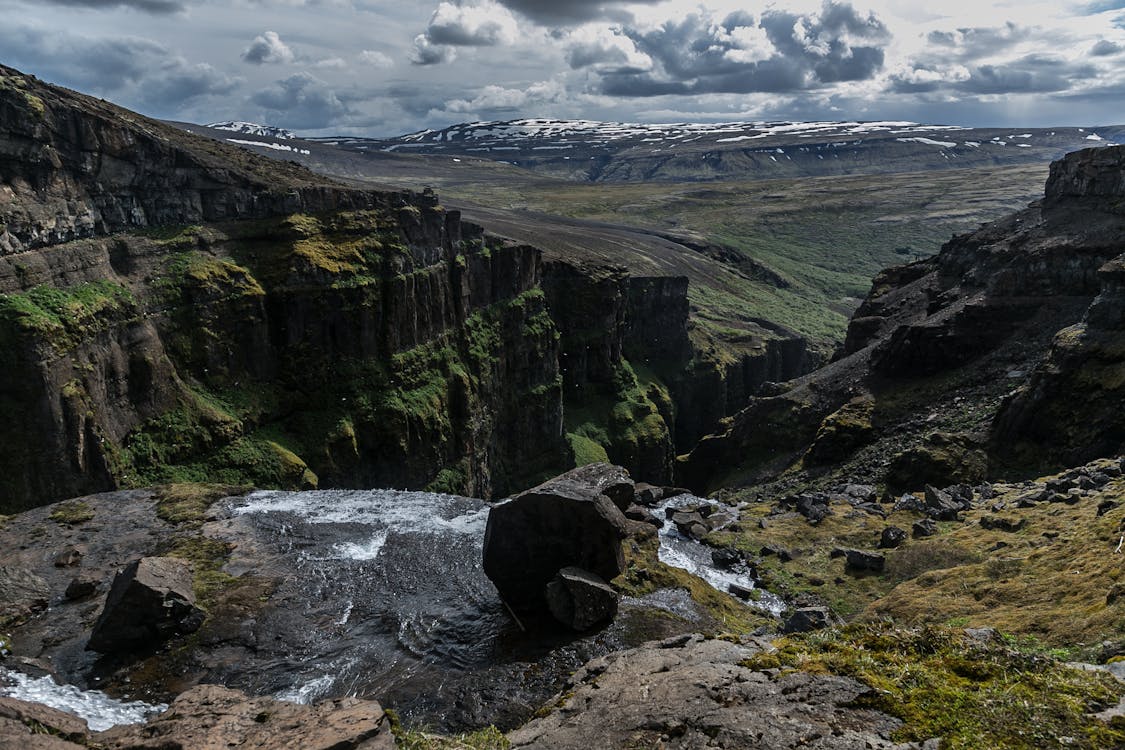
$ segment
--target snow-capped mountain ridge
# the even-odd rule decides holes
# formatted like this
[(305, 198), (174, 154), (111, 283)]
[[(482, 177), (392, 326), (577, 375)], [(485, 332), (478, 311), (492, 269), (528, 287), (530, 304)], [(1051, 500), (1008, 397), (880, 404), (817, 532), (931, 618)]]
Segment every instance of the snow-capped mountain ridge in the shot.
[(241, 121), (222, 121), (208, 124), (204, 127), (249, 135), (286, 140), (296, 139), (297, 135), (289, 130), (282, 128)]

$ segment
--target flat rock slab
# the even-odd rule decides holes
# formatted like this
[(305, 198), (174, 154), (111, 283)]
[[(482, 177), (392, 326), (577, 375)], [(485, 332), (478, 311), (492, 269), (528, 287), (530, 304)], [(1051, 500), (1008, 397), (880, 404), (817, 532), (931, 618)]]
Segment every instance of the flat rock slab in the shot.
[(50, 591), (47, 582), (30, 570), (16, 567), (0, 567), (0, 626), (17, 623), (38, 612), (45, 610), (48, 605)]
[(0, 748), (19, 750), (75, 750), (86, 746), (86, 738), (89, 733), (86, 722), (71, 714), (40, 704), (0, 696)]
[(906, 750), (920, 745), (894, 743), (889, 736), (902, 722), (877, 711), (848, 707), (851, 702), (869, 689), (853, 679), (794, 672), (785, 674), (752, 670), (739, 664), (763, 648), (691, 636), (651, 644), (595, 659), (576, 672), (567, 688), (566, 699), (550, 712), (508, 735), (512, 749), (561, 750), (586, 750), (611, 747), (726, 748), (784, 750), (792, 748), (846, 750)]
[(117, 727), (94, 736), (98, 745), (109, 750), (166, 750), (173, 748), (196, 750), (228, 750), (233, 747), (246, 750), (394, 750), (395, 744), (387, 717), (378, 703), (352, 698), (324, 701), (311, 706), (295, 704), (268, 698), (252, 698), (239, 691), (213, 685), (200, 685), (177, 697), (166, 712), (142, 725)]

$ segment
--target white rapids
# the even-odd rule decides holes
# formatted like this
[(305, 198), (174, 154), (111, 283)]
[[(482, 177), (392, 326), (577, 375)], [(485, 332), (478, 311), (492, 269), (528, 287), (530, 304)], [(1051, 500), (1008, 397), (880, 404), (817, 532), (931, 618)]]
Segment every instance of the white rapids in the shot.
[(75, 715), (85, 720), (92, 731), (103, 731), (115, 726), (143, 723), (150, 717), (166, 710), (168, 706), (161, 704), (148, 704), (141, 701), (121, 701), (95, 690), (82, 690), (72, 685), (60, 685), (48, 676), (35, 678), (0, 667), (0, 696), (38, 703)]

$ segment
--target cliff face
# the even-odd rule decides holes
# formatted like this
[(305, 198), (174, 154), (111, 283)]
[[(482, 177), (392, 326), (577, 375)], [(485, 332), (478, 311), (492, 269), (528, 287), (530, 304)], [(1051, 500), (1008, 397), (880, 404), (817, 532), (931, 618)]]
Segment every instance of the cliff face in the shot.
[(859, 462), (854, 465), (898, 485), (904, 468), (936, 465), (935, 472), (950, 474), (959, 471), (948, 445), (981, 457), (972, 461), (996, 476), (1040, 473), (1122, 450), (1122, 350), (1121, 238), (1125, 235), (1125, 147), (1081, 151), (1053, 164), (1044, 199), (1025, 210), (950, 241), (936, 257), (882, 272), (852, 321), (841, 358), (770, 398), (756, 399), (720, 432), (705, 439), (681, 464), (679, 479), (693, 487), (710, 487), (723, 472), (746, 481), (767, 478), (793, 465), (813, 476), (822, 457)]
[(261, 159), (4, 69), (0, 70), (0, 363), (0, 403), (9, 417), (0, 428), (0, 489), (7, 510), (109, 488), (185, 480), (234, 481), (269, 486), (424, 486), (487, 497), (523, 487), (569, 461), (563, 437), (558, 331), (546, 308), (539, 250), (493, 238), (439, 206), (434, 195), (353, 191), (295, 167)]

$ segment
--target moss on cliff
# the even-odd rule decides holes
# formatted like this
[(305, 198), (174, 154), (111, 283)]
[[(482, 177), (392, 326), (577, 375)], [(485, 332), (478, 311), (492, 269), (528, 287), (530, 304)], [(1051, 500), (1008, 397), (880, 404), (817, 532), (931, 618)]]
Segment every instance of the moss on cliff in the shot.
[(138, 310), (135, 299), (129, 288), (104, 280), (63, 288), (41, 285), (20, 293), (0, 294), (0, 323), (7, 333), (0, 333), (0, 340), (17, 335), (28, 335), (48, 343), (57, 350), (65, 351), (89, 336), (105, 329), (116, 322), (136, 316)]

